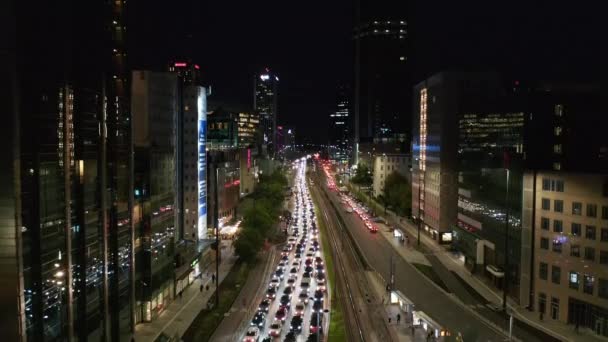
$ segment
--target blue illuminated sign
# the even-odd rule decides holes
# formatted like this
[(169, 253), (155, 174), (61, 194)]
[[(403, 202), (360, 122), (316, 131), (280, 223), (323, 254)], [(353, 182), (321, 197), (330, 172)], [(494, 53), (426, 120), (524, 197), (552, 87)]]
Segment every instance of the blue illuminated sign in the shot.
[(200, 87), (197, 101), (198, 117), (198, 188), (198, 223), (197, 228), (199, 240), (206, 237), (207, 221), (207, 183), (206, 170), (207, 166), (206, 153), (206, 137), (207, 131), (206, 112), (207, 108), (205, 88)]

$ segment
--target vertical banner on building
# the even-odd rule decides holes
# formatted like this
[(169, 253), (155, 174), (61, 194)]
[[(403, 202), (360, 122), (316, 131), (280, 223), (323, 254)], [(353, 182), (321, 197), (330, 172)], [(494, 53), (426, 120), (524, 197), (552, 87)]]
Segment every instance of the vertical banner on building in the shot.
[(199, 87), (198, 92), (197, 111), (198, 109), (198, 189), (198, 223), (197, 228), (198, 238), (201, 239), (206, 237), (207, 224), (207, 185), (206, 170), (207, 166), (206, 145), (206, 134), (207, 132), (206, 117), (207, 104), (206, 99), (206, 89), (202, 87)]

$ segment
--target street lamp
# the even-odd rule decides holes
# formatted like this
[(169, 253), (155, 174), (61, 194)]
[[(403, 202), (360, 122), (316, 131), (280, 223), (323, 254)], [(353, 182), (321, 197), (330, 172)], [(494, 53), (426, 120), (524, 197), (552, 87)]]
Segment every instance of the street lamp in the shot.
[(507, 164), (506, 167), (506, 183), (505, 206), (505, 231), (504, 246), (505, 250), (504, 261), (504, 273), (503, 296), (503, 310), (506, 314), (507, 306), (507, 298), (509, 275), (508, 249), (509, 233), (509, 180), (510, 172)]

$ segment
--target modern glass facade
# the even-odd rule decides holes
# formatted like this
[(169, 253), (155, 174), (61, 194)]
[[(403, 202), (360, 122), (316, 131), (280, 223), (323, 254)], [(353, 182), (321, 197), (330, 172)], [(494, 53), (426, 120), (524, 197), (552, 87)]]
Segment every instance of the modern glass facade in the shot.
[(137, 233), (136, 245), (137, 297), (137, 322), (154, 320), (174, 297), (174, 284), (176, 229), (177, 218), (175, 214), (176, 194), (176, 158), (177, 76), (172, 73), (141, 71), (134, 71), (132, 88), (134, 132), (133, 142), (135, 151), (134, 178), (134, 221)]
[[(469, 113), (459, 114), (458, 165), (458, 214), (454, 232), (454, 244), (458, 250), (464, 254), (469, 267), (479, 274), (484, 275), (496, 285), (502, 287), (504, 278), (495, 276), (504, 270), (505, 257), (508, 256), (509, 274), (509, 293), (516, 298), (519, 294), (519, 277), (521, 254), (521, 231), (523, 156), (525, 116), (524, 112), (501, 113)], [(506, 232), (506, 221), (507, 205), (509, 214), (509, 228)], [(509, 196), (507, 201), (507, 168), (509, 168), (508, 177)], [(508, 239), (508, 252), (505, 252), (505, 239)]]
[[(132, 299), (133, 267), (130, 189), (131, 185), (131, 133), (128, 85), (129, 77), (126, 68), (124, 9), (124, 1), (96, 1), (85, 4), (39, 4), (33, 7), (19, 4), (17, 8), (18, 28), (19, 122), (20, 138), (17, 142), (20, 174), (14, 181), (20, 202), (21, 250), (24, 301), (23, 310), (25, 325), (23, 333), (29, 341), (81, 340), (110, 341), (130, 340), (134, 323), (132, 316)], [(44, 27), (44, 30), (31, 30), (30, 27)], [(39, 63), (42, 55), (46, 63)]]
[(260, 120), (260, 131), (263, 145), (268, 146), (268, 152), (271, 156), (275, 153), (276, 143), (276, 129), (278, 89), (279, 78), (267, 68), (264, 71), (256, 75), (254, 79), (254, 110), (259, 114)]
[(352, 119), (350, 97), (350, 88), (346, 86), (340, 86), (339, 88), (336, 109), (336, 111), (330, 114), (329, 131), (329, 145), (328, 150), (330, 159), (346, 163), (350, 157), (351, 121)]

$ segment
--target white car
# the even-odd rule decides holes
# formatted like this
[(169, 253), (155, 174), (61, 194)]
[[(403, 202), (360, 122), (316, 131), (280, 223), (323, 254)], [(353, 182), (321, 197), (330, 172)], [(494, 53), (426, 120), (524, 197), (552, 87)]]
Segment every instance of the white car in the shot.
[(269, 285), (272, 287), (277, 287), (279, 286), (281, 282), (279, 278), (277, 277), (273, 277), (273, 280), (272, 278)]
[(273, 337), (280, 337), (282, 328), (282, 324), (276, 321), (270, 325), (269, 335)]
[(254, 326), (255, 327), (250, 327), (247, 331), (243, 340), (243, 342), (257, 342), (259, 339), (259, 328)]
[(311, 279), (308, 277), (304, 277), (301, 282), (301, 287), (302, 289), (306, 289), (310, 287), (310, 285)]

